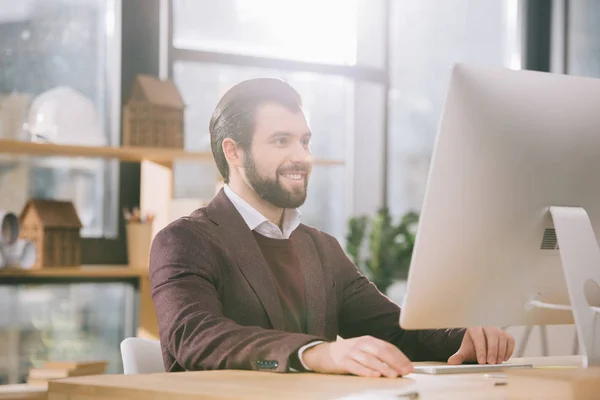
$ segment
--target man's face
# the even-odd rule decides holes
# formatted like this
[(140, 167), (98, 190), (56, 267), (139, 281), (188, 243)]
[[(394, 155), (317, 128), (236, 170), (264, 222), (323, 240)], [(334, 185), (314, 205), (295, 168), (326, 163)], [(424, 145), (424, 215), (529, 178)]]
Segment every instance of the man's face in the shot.
[(306, 201), (308, 180), (312, 167), (312, 158), (309, 148), (311, 134), (303, 112), (294, 112), (281, 105), (269, 103), (258, 108), (255, 117), (255, 129), (250, 149), (246, 153), (245, 162), (245, 173), (247, 182), (263, 200), (279, 208), (295, 208), (300, 206)]

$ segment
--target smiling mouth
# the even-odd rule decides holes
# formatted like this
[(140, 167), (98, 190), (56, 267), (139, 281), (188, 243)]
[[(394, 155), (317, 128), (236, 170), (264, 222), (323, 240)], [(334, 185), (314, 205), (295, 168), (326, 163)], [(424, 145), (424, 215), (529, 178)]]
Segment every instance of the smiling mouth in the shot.
[(288, 179), (293, 180), (299, 181), (304, 179), (305, 175), (304, 173), (284, 173), (280, 175)]

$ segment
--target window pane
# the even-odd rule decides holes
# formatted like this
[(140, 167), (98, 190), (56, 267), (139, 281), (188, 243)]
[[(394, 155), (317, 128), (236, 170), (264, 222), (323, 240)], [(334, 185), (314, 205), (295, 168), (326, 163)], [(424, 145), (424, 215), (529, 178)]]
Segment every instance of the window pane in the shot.
[(175, 0), (173, 4), (174, 22), (174, 43), (175, 47), (235, 53), (331, 64), (379, 66), (383, 65), (383, 0), (315, 0), (293, 1), (267, 0)]
[[(103, 146), (118, 145), (118, 117), (113, 108), (118, 88), (109, 82), (120, 70), (113, 58), (118, 47), (114, 47), (117, 0), (24, 0), (18, 1), (0, 0), (0, 138), (47, 141), (62, 144), (92, 145)], [(4, 156), (0, 157), (0, 207), (18, 212), (23, 208), (25, 198), (37, 196), (72, 200), (85, 221), (82, 236), (116, 236), (117, 214), (118, 163), (99, 160), (49, 159)]]
[(346, 219), (348, 214), (346, 209), (347, 205), (346, 200), (346, 181), (344, 178), (345, 170), (345, 166), (314, 166), (309, 183), (307, 200), (301, 209), (303, 223), (317, 228), (335, 237), (343, 246), (345, 242), (344, 238)]
[(83, 360), (108, 360), (107, 373), (122, 373), (122, 366), (119, 344), (124, 338), (134, 334), (133, 310), (135, 293), (132, 285), (123, 283), (66, 283), (56, 284), (0, 285), (0, 383), (20, 383), (24, 382), (31, 367), (41, 367), (44, 361), (63, 360), (85, 361)]
[(568, 3), (569, 9), (569, 20), (568, 45), (569, 49), (568, 70), (570, 74), (600, 78), (600, 2), (591, 0), (573, 0)]
[[(264, 69), (184, 62), (176, 62), (174, 66), (174, 79), (181, 91), (186, 105), (185, 138), (186, 148), (199, 151), (210, 151), (210, 137), (208, 131), (208, 125), (213, 111), (220, 97), (232, 86), (244, 80), (259, 77), (274, 77), (282, 79), (291, 84), (302, 96), (304, 110), (313, 134), (312, 151), (315, 158), (341, 160), (345, 159), (347, 138), (351, 137), (353, 130), (353, 103), (354, 83), (347, 78), (306, 73), (269, 70)], [(216, 166), (206, 164), (202, 166), (196, 165), (176, 170), (175, 183), (175, 197), (190, 197), (208, 200), (214, 196), (217, 174)], [(309, 192), (309, 199), (328, 199), (331, 205), (337, 205), (341, 210), (345, 210), (345, 194), (343, 190), (336, 190), (337, 185), (344, 183), (343, 173), (327, 171), (330, 167), (316, 168), (311, 179), (325, 184), (314, 183), (315, 189)], [(327, 211), (327, 207), (315, 208), (305, 212), (306, 218), (313, 218), (317, 227), (324, 229), (339, 223), (336, 216)]]
[(519, 68), (519, 58), (516, 48), (516, 26), (518, 7), (518, 1), (478, 0), (450, 0), (444, 1), (428, 0), (412, 1), (393, 1), (392, 19), (391, 68), (392, 90), (390, 94), (388, 203), (395, 214), (402, 214), (410, 209), (420, 209), (423, 200), (432, 149), (452, 64), (456, 62), (463, 62), (495, 66), (508, 66)]

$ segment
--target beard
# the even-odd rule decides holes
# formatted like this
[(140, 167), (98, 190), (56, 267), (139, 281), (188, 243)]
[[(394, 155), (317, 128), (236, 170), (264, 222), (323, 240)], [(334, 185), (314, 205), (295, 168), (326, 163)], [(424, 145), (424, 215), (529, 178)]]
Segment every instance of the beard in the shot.
[[(245, 163), (246, 176), (249, 184), (259, 197), (276, 207), (281, 208), (297, 208), (303, 205), (306, 199), (307, 195), (308, 178), (309, 166), (305, 164), (299, 164), (289, 167), (278, 167), (275, 179), (260, 176), (258, 172), (252, 155), (248, 152)], [(280, 174), (287, 173), (293, 173), (296, 172), (301, 172), (305, 174), (304, 183), (303, 187), (292, 190), (285, 189), (280, 181)]]

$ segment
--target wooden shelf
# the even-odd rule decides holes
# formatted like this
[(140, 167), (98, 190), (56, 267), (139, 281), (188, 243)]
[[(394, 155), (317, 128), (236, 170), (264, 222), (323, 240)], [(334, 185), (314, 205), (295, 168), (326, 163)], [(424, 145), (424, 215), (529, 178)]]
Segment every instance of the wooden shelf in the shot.
[(121, 266), (111, 265), (107, 266), (93, 265), (94, 266), (70, 267), (51, 267), (40, 269), (30, 269), (8, 268), (0, 269), (0, 282), (5, 278), (61, 278), (65, 279), (72, 278), (96, 278), (100, 279), (123, 278), (139, 278), (147, 275), (147, 270), (132, 268), (125, 265)]
[(314, 165), (332, 166), (339, 165), (343, 165), (346, 163), (342, 160), (336, 160), (318, 159), (314, 159), (313, 161)]
[(27, 284), (34, 283), (45, 284), (56, 281), (63, 282), (82, 282), (131, 281), (135, 281), (139, 292), (139, 316), (138, 335), (155, 340), (159, 338), (159, 333), (155, 310), (151, 295), (151, 287), (149, 277), (148, 268), (133, 268), (126, 265), (116, 265), (86, 265), (79, 267), (51, 267), (40, 269), (33, 269), (29, 270), (16, 268), (8, 268), (0, 269), (0, 284), (20, 283)]
[(213, 161), (212, 153), (206, 152), (189, 152), (181, 150), (171, 149), (126, 147), (112, 147), (80, 146), (62, 145), (21, 141), (14, 140), (0, 139), (0, 153), (47, 156), (88, 157), (113, 158), (129, 162), (139, 162), (147, 160), (159, 163), (171, 163), (175, 161)]
[[(21, 141), (16, 140), (0, 139), (0, 153), (28, 155), (49, 156), (84, 157), (115, 158), (122, 161), (131, 162), (152, 161), (161, 164), (172, 163), (176, 161), (201, 161), (199, 162), (213, 161), (213, 156), (211, 152), (191, 152), (183, 150), (154, 148), (130, 147), (107, 147), (62, 145)], [(344, 161), (337, 160), (315, 159), (314, 165), (343, 165)]]

